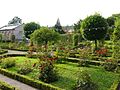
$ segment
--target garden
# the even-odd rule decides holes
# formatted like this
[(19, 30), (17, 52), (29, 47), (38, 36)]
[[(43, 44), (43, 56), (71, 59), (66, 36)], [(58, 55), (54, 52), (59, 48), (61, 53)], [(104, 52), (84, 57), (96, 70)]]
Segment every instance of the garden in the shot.
[[(29, 39), (30, 37), (30, 43), (26, 45), (26, 43), (24, 39), (21, 43), (17, 42), (0, 42), (0, 48), (1, 46), (0, 52), (1, 52), (5, 49), (23, 50), (28, 52), (23, 56), (18, 55), (8, 56), (5, 54), (1, 53), (0, 64), (0, 73), (5, 75), (16, 80), (20, 81), (24, 83), (32, 86), (41, 90), (63, 90), (61, 89), (70, 90), (119, 90), (120, 86), (119, 87), (120, 81), (120, 46), (119, 48), (120, 42), (119, 43), (120, 37), (120, 32), (119, 34), (120, 26), (119, 28), (120, 23), (120, 19), (118, 18), (116, 19), (114, 23), (115, 27), (111, 29), (111, 27), (107, 21), (103, 17), (98, 14), (95, 14), (90, 16), (83, 20), (80, 28), (77, 29), (81, 32), (75, 32), (71, 34), (61, 34), (57, 32), (54, 31), (54, 29), (50, 29), (46, 27), (39, 27), (41, 28), (36, 30), (30, 35)], [(107, 36), (109, 33), (109, 39)], [(33, 53), (36, 52), (36, 54)]]

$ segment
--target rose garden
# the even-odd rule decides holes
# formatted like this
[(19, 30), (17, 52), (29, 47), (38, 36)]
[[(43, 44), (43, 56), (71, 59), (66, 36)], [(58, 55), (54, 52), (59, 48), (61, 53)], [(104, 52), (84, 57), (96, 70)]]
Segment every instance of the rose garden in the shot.
[[(114, 20), (110, 18), (106, 19), (102, 17), (102, 16), (98, 14), (94, 14), (85, 18), (85, 19), (80, 22), (79, 21), (80, 26), (73, 29), (77, 30), (76, 31), (72, 33), (67, 33), (67, 34), (62, 31), (59, 31), (61, 27), (57, 26), (53, 28), (43, 27), (37, 27), (36, 30), (32, 31), (27, 31), (26, 27), (30, 26), (25, 25), (24, 30), (25, 28), (25, 36), (30, 39), (30, 42), (28, 43), (24, 40), (21, 42), (16, 41), (14, 36), (11, 39), (11, 41), (3, 41), (2, 38), (2, 33), (0, 36), (0, 74), (2, 74), (8, 77), (19, 81), (41, 90), (97, 90), (119, 90), (120, 88), (120, 26), (120, 18), (118, 17), (114, 17)], [(7, 53), (9, 49), (12, 50), (27, 52), (27, 54), (7, 54)], [(18, 89), (16, 88), (12, 89), (12, 86), (9, 86), (4, 84), (0, 86), (3, 90), (8, 90), (3, 88), (10, 88), (8, 89), (11, 90)], [(78, 26), (78, 23), (75, 25)], [(0, 83), (2, 82), (1, 80)]]

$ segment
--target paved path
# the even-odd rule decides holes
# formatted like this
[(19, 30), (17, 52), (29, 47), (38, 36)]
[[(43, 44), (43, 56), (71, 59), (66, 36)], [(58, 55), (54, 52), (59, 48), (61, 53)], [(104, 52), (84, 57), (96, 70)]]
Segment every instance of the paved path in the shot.
[(1, 74), (0, 75), (0, 80), (9, 84), (16, 87), (20, 90), (39, 90), (37, 89), (25, 84), (13, 79), (7, 77)]

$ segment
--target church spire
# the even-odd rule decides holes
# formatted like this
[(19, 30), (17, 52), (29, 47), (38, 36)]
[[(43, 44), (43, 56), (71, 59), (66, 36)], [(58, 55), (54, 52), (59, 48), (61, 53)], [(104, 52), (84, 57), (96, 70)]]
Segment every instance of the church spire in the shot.
[(57, 26), (61, 26), (59, 18), (58, 17), (56, 24)]

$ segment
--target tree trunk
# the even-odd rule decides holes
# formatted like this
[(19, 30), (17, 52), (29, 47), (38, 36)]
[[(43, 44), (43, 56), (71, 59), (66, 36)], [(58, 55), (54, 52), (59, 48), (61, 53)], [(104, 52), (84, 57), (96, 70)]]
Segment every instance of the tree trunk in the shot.
[(97, 40), (95, 40), (95, 50), (97, 50)]

